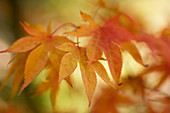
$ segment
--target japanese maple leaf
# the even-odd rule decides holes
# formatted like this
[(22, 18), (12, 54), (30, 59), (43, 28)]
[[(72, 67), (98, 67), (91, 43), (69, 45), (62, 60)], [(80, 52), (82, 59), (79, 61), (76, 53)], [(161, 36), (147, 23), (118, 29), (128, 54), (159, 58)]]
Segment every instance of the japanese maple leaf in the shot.
[(81, 25), (75, 30), (70, 32), (65, 33), (67, 34), (71, 34), (78, 37), (89, 36), (91, 37), (86, 48), (87, 48), (87, 55), (89, 62), (91, 62), (99, 60), (99, 57), (100, 59), (103, 52), (104, 52), (108, 62), (109, 68), (114, 79), (117, 83), (118, 85), (119, 83), (119, 79), (121, 74), (122, 64), (122, 58), (121, 49), (129, 52), (137, 62), (143, 65), (144, 65), (141, 57), (136, 46), (130, 41), (133, 40), (137, 40), (137, 38), (129, 32), (125, 28), (120, 26), (118, 20), (119, 22), (119, 16), (117, 16), (107, 21), (101, 26), (97, 25), (90, 16), (82, 12), (81, 11), (81, 16), (83, 21), (88, 21), (89, 25), (85, 24)]
[[(58, 81), (59, 75), (59, 69), (61, 61), (62, 58), (65, 53), (65, 52), (58, 50), (59, 55), (54, 56), (52, 57), (56, 57), (55, 60), (55, 68), (52, 64), (50, 60), (48, 63), (47, 63), (45, 68), (48, 70), (44, 75), (46, 76), (45, 81), (40, 82), (36, 89), (32, 94), (33, 95), (38, 95), (43, 93), (49, 90), (50, 88), (51, 90), (51, 99), (53, 107), (54, 112), (55, 111), (55, 107), (57, 94), (59, 90), (59, 85)], [(70, 76), (66, 78), (65, 79), (66, 81), (71, 87), (72, 85), (71, 81), (70, 78), (71, 80)]]
[(107, 88), (102, 88), (102, 91), (98, 97), (97, 97), (93, 107), (92, 108), (90, 113), (119, 113), (118, 106), (119, 104), (126, 105), (126, 107), (131, 105), (132, 104), (132, 100), (127, 96), (125, 96), (125, 95), (118, 92), (114, 90), (113, 91), (111, 87), (105, 87)]
[(152, 35), (151, 35), (145, 33), (141, 33), (141, 35), (139, 36), (142, 42), (143, 40), (149, 47), (152, 51), (154, 56), (156, 55), (159, 56), (163, 57), (163, 59), (166, 63), (167, 61), (167, 64), (170, 64), (170, 58), (169, 60), (170, 53), (166, 51), (170, 48), (170, 38), (168, 37), (163, 37), (163, 36), (159, 38), (156, 38)]
[(43, 27), (38, 26), (38, 28), (32, 27), (27, 23), (25, 24), (21, 24), (25, 30), (30, 36), (28, 36), (21, 38), (14, 43), (11, 47), (6, 50), (0, 52), (1, 53), (7, 52), (18, 53), (26, 52), (31, 50), (31, 51), (26, 61), (24, 73), (24, 83), (20, 91), (20, 93), (22, 92), (24, 88), (28, 86), (32, 81), (42, 70), (46, 64), (48, 59), (52, 62), (53, 66), (56, 67), (58, 67), (58, 65), (56, 66), (56, 62), (54, 61), (58, 61), (58, 55), (61, 54), (57, 52), (59, 51), (55, 48), (54, 47), (63, 43), (67, 42), (74, 43), (65, 37), (61, 36), (54, 36), (54, 33), (56, 32), (51, 33), (51, 24), (49, 24), (47, 31), (42, 30)]
[[(165, 93), (164, 93), (158, 89), (158, 90), (153, 89), (149, 86), (151, 85), (146, 84), (146, 80), (150, 78), (142, 77), (143, 76), (131, 77), (130, 76), (125, 80), (126, 82), (123, 87), (122, 87), (125, 91), (128, 87), (130, 92), (131, 89), (133, 93), (133, 95), (139, 96), (138, 97), (143, 99), (141, 100), (144, 104), (141, 106), (145, 106), (147, 110), (146, 112), (149, 113), (155, 113), (155, 107), (157, 107), (153, 104), (151, 103), (156, 102), (160, 102), (164, 104), (166, 106), (162, 106), (163, 110), (164, 108), (164, 107), (168, 106), (169, 103), (170, 105), (170, 96)], [(135, 103), (139, 103), (138, 98), (136, 101), (134, 98)]]
[[(152, 65), (140, 75), (144, 75), (155, 71), (163, 72), (163, 74), (160, 82), (155, 88), (159, 87), (164, 81), (165, 80), (167, 79), (170, 74), (170, 52), (167, 51), (170, 49), (170, 37), (169, 39), (170, 33), (165, 35), (166, 31), (164, 31), (161, 36), (162, 37), (156, 38), (152, 35), (151, 35), (144, 33), (139, 34), (140, 40), (145, 42), (151, 50), (152, 51), (152, 55), (157, 59), (157, 63)], [(158, 60), (157, 57), (162, 58)]]
[(56, 109), (54, 109), (56, 101), (56, 97), (58, 90), (59, 85), (57, 81), (58, 81), (58, 73), (54, 67), (53, 66), (49, 66), (48, 68), (48, 72), (46, 74), (47, 78), (38, 85), (36, 89), (32, 94), (33, 95), (38, 95), (43, 93), (49, 90), (50, 88), (51, 90), (51, 99), (54, 111)]
[(12, 84), (12, 90), (10, 94), (10, 97), (9, 98), (11, 99), (17, 94), (18, 90), (24, 79), (24, 68), (26, 61), (26, 60), (28, 56), (29, 52), (25, 52), (27, 53), (17, 53), (13, 58), (11, 61), (12, 63), (10, 68), (6, 76), (5, 77), (5, 78), (0, 88), (0, 90), (2, 90), (10, 77), (13, 75), (14, 76)]
[[(98, 96), (95, 101), (94, 105), (91, 110), (91, 113), (104, 113), (102, 112), (111, 113), (119, 113), (122, 106), (123, 107), (127, 108), (133, 106), (135, 106), (137, 112), (139, 109), (139, 111), (143, 110), (141, 108), (145, 107), (145, 112), (148, 113), (154, 113), (154, 110), (151, 108), (154, 106), (150, 107), (149, 100), (146, 100), (148, 96), (148, 93), (146, 93), (146, 88), (144, 84), (145, 82), (140, 76), (136, 77), (130, 77), (130, 76), (125, 79), (124, 80), (124, 84), (121, 85), (120, 88), (122, 92), (123, 93), (119, 93), (116, 91), (111, 89), (111, 87), (106, 87), (102, 88), (102, 92)], [(131, 112), (130, 108), (129, 110), (128, 108), (128, 112)], [(140, 101), (144, 104), (139, 104), (140, 102)], [(134, 109), (133, 110), (134, 112)]]
[(109, 78), (105, 69), (101, 63), (97, 61), (93, 62), (94, 63), (89, 63), (89, 61), (86, 54), (86, 50), (85, 48), (76, 46), (71, 43), (66, 43), (59, 46), (56, 46), (56, 48), (61, 49), (63, 51), (67, 52), (63, 57), (61, 61), (61, 63), (59, 71), (59, 81), (63, 80), (65, 78), (69, 77), (74, 71), (77, 67), (77, 63), (79, 63), (81, 72), (82, 78), (86, 92), (89, 101), (89, 105), (91, 104), (91, 100), (93, 95), (94, 94), (97, 82), (96, 73), (107, 83), (113, 87), (115, 88), (114, 84), (110, 81), (110, 78)]

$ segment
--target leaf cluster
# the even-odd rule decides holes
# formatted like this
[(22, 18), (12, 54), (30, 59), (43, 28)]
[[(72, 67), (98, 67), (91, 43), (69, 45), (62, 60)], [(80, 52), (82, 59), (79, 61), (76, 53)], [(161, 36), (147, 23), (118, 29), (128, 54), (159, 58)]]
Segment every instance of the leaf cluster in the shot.
[[(106, 107), (108, 107), (108, 112), (118, 112), (116, 107), (117, 102), (127, 103), (131, 101), (126, 96), (121, 94), (119, 90), (124, 91), (125, 87), (130, 87), (134, 90), (139, 91), (143, 98), (145, 99), (147, 86), (144, 85), (144, 81), (143, 77), (147, 74), (152, 72), (157, 71), (163, 72), (160, 82), (153, 88), (156, 89), (167, 79), (170, 74), (170, 58), (169, 60), (170, 53), (166, 51), (170, 48), (170, 33), (167, 31), (170, 29), (163, 31), (160, 38), (156, 38), (152, 35), (147, 34), (142, 31), (140, 26), (130, 17), (126, 14), (120, 12), (116, 9), (112, 9), (108, 8), (108, 10), (114, 10), (117, 15), (109, 19), (102, 25), (97, 24), (91, 16), (83, 12), (80, 12), (82, 19), (87, 24), (82, 24), (78, 26), (71, 24), (65, 24), (61, 26), (53, 32), (51, 32), (51, 22), (48, 26), (46, 31), (42, 25), (31, 25), (26, 22), (21, 24), (24, 29), (28, 34), (28, 36), (23, 37), (16, 41), (12, 46), (5, 50), (0, 52), (1, 53), (15, 53), (14, 57), (10, 62), (12, 64), (7, 74), (1, 87), (2, 90), (11, 75), (14, 75), (13, 84), (12, 90), (10, 98), (14, 97), (16, 93), (17, 94), (20, 87), (22, 85), (19, 94), (45, 69), (47, 69), (45, 81), (43, 81), (38, 85), (36, 90), (33, 93), (33, 95), (37, 95), (51, 89), (51, 96), (53, 105), (55, 106), (56, 97), (59, 87), (60, 82), (64, 80), (72, 86), (72, 82), (70, 76), (75, 70), (79, 63), (82, 78), (83, 82), (89, 102), (89, 105), (91, 105), (91, 101), (95, 91), (97, 83), (97, 75), (101, 77), (104, 81), (114, 89), (107, 89), (104, 93), (105, 97), (102, 97), (99, 99), (94, 107), (93, 112), (99, 113)], [(135, 78), (130, 78), (123, 80), (126, 84), (121, 87), (122, 81), (120, 80), (123, 63), (122, 54), (124, 51), (128, 52), (134, 59), (138, 63), (147, 68), (143, 61), (139, 50), (134, 42), (145, 42), (152, 52), (153, 57), (157, 60), (157, 63), (149, 66), (148, 68)], [(70, 25), (75, 29), (68, 32), (63, 33), (63, 36), (54, 35), (55, 31), (66, 25)], [(100, 61), (104, 61), (108, 62), (109, 70), (115, 82), (111, 81), (105, 68)], [(90, 38), (86, 46), (84, 47), (79, 46), (79, 38)], [(77, 37), (77, 42), (72, 41), (65, 36), (69, 35)], [(103, 1), (99, 0), (99, 4), (103, 7), (107, 8)], [(160, 101), (164, 101), (169, 104), (168, 99), (160, 99)], [(122, 19), (129, 23), (129, 25), (123, 23)], [(158, 56), (162, 58), (161, 60), (157, 59), (157, 58)], [(115, 102), (107, 102), (112, 99)], [(108, 106), (102, 106), (103, 102)], [(25, 82), (22, 84), (23, 80)], [(152, 111), (150, 107), (148, 108)]]

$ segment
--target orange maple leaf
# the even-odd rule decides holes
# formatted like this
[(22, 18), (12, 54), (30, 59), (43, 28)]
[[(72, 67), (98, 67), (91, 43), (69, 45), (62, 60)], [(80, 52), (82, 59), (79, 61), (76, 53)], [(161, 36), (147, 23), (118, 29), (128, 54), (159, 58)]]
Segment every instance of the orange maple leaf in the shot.
[(39, 84), (36, 89), (32, 94), (33, 95), (38, 95), (43, 93), (49, 90), (50, 88), (51, 90), (51, 99), (54, 111), (55, 111), (56, 97), (56, 96), (58, 92), (59, 88), (58, 89), (59, 85), (58, 82), (55, 81), (58, 81), (58, 73), (55, 68), (51, 65), (49, 66), (47, 66), (48, 72), (46, 74), (47, 77), (45, 81), (43, 81), (40, 83)]
[(118, 20), (119, 22), (119, 15), (105, 22), (103, 26), (100, 26), (96, 24), (90, 16), (80, 11), (83, 22), (84, 21), (88, 21), (89, 23), (88, 25), (84, 24), (79, 26), (76, 30), (69, 32), (65, 33), (68, 34), (70, 34), (78, 37), (87, 36), (91, 36), (91, 37), (86, 48), (87, 48), (87, 56), (89, 61), (91, 62), (99, 60), (99, 57), (100, 59), (103, 52), (104, 52), (108, 62), (109, 68), (114, 79), (117, 83), (118, 85), (119, 83), (119, 79), (121, 74), (122, 64), (122, 58), (121, 49), (129, 52), (137, 62), (143, 65), (145, 65), (144, 64), (141, 57), (139, 52), (135, 45), (130, 41), (134, 40), (138, 40), (136, 37), (129, 32), (125, 28), (120, 26)]
[(0, 88), (0, 90), (2, 90), (10, 77), (13, 75), (14, 75), (12, 86), (12, 89), (9, 99), (11, 99), (18, 93), (18, 89), (19, 89), (21, 84), (22, 84), (24, 77), (24, 68), (26, 61), (26, 60), (28, 56), (29, 52), (25, 52), (27, 53), (17, 53), (12, 59), (9, 63), (12, 62), (11, 66), (6, 76), (5, 77), (5, 78)]
[[(23, 90), (23, 89), (29, 85), (32, 81), (42, 70), (45, 66), (47, 62), (48, 58), (56, 68), (57, 71), (58, 69), (58, 65), (55, 61), (59, 60), (58, 59), (58, 54), (59, 56), (60, 52), (58, 53), (57, 49), (54, 47), (56, 46), (66, 42), (75, 43), (65, 37), (61, 36), (53, 36), (56, 31), (52, 33), (51, 32), (51, 24), (49, 24), (47, 31), (43, 31), (42, 29), (43, 27), (39, 25), (38, 28), (32, 27), (27, 23), (25, 24), (21, 24), (25, 30), (30, 36), (28, 36), (21, 38), (18, 40), (8, 49), (0, 52), (1, 53), (7, 52), (18, 53), (24, 52), (31, 51), (26, 61), (24, 75), (24, 83), (21, 89), (19, 95)], [(59, 27), (60, 28), (64, 26)]]
[(93, 62), (94, 63), (89, 63), (89, 61), (87, 57), (86, 50), (85, 48), (73, 45), (72, 43), (66, 43), (55, 47), (57, 48), (67, 52), (63, 57), (61, 61), (61, 63), (59, 73), (59, 81), (60, 81), (70, 76), (74, 71), (77, 67), (77, 63), (79, 63), (80, 67), (80, 71), (81, 71), (82, 78), (86, 92), (89, 102), (89, 107), (91, 104), (91, 100), (95, 91), (96, 86), (97, 82), (96, 73), (108, 84), (115, 88), (115, 85), (111, 82), (105, 69), (101, 63), (97, 61)]
[(109, 113), (119, 113), (118, 106), (120, 104), (126, 105), (126, 107), (131, 105), (132, 103), (132, 101), (128, 96), (115, 91), (114, 89), (113, 91), (111, 87), (104, 87), (106, 88), (102, 88), (102, 91), (98, 97), (97, 97), (93, 107), (92, 108), (90, 113), (104, 113), (102, 112)]
[[(47, 73), (45, 74), (46, 76), (45, 81), (40, 82), (36, 89), (32, 94), (33, 96), (41, 94), (49, 90), (50, 88), (51, 90), (51, 99), (54, 111), (55, 111), (56, 97), (57, 94), (59, 89), (59, 85), (58, 81), (59, 75), (59, 69), (62, 57), (66, 53), (60, 50), (54, 49), (56, 50), (52, 52), (56, 52), (59, 54), (53, 54), (52, 58), (55, 59), (52, 61), (55, 61), (55, 66), (51, 64), (53, 63), (50, 61), (48, 61), (45, 67), (47, 69), (48, 69)], [(65, 79), (68, 84), (72, 87), (72, 84), (70, 79), (71, 79), (70, 77), (66, 77)]]

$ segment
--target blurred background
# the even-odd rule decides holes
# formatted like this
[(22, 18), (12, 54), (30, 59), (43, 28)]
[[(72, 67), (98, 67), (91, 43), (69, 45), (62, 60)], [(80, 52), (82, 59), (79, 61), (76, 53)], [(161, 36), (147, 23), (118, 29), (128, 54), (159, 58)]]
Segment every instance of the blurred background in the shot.
[[(59, 26), (65, 23), (72, 23), (78, 25), (82, 23), (80, 15), (80, 11), (82, 11), (93, 16), (94, 16), (98, 7), (96, 0), (0, 0), (0, 50), (6, 49), (15, 41), (19, 38), (27, 35), (19, 23), (20, 21), (22, 22), (26, 21), (32, 24), (40, 24), (46, 27), (51, 20), (53, 23), (52, 29), (54, 30)], [(153, 34), (157, 36), (161, 31), (169, 25), (170, 19), (170, 0), (104, 0), (110, 7), (115, 7), (118, 3), (120, 6), (120, 10), (125, 13), (129, 14), (139, 22), (146, 32)], [(30, 92), (34, 90), (37, 82), (42, 78), (38, 76), (29, 87), (25, 89), (23, 93), (19, 96), (15, 96), (13, 100), (7, 100), (10, 93), (12, 77), (8, 82), (4, 89), (0, 93), (0, 111), (4, 111), (1, 113), (48, 113), (52, 112), (52, 109), (49, 92), (48, 92), (36, 97), (30, 97)], [(73, 74), (74, 81), (73, 88), (69, 86), (63, 81), (60, 88), (59, 95), (56, 101), (58, 103), (56, 107), (60, 113), (67, 113), (71, 112), (80, 113), (88, 113), (89, 109), (88, 106), (88, 102), (83, 85), (80, 74), (79, 69), (77, 69)], [(7, 65), (13, 54), (4, 53), (0, 55), (0, 84), (1, 84), (6, 74), (8, 69)], [(134, 61), (130, 56), (125, 58), (125, 63), (133, 62), (129, 68), (136, 73), (143, 68)], [(100, 79), (99, 81), (98, 87), (105, 85)], [(127, 73), (127, 69), (123, 69), (123, 74)], [(99, 87), (97, 91), (96, 90), (96, 94), (101, 91)], [(136, 70), (131, 69), (135, 64)]]

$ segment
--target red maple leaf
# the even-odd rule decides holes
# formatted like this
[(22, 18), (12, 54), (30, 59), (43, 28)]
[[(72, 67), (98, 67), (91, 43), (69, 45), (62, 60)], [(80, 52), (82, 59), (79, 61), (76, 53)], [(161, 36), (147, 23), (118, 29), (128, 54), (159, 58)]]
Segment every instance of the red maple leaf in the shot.
[(97, 61), (101, 58), (102, 53), (104, 52), (108, 62), (109, 68), (114, 79), (117, 83), (118, 85), (119, 83), (119, 79), (121, 74), (122, 64), (122, 57), (121, 50), (125, 50), (129, 52), (137, 62), (143, 65), (144, 65), (141, 57), (136, 47), (132, 42), (132, 40), (137, 40), (137, 38), (129, 32), (128, 31), (128, 30), (123, 27), (120, 26), (119, 21), (119, 15), (105, 22), (103, 26), (100, 26), (96, 24), (90, 16), (82, 12), (81, 13), (81, 14), (83, 21), (87, 21), (89, 23), (88, 25), (84, 24), (79, 26), (76, 30), (71, 32), (67, 32), (66, 34), (71, 34), (78, 37), (86, 36), (90, 36), (91, 37), (86, 48), (87, 48), (87, 55), (88, 59), (90, 62)]

